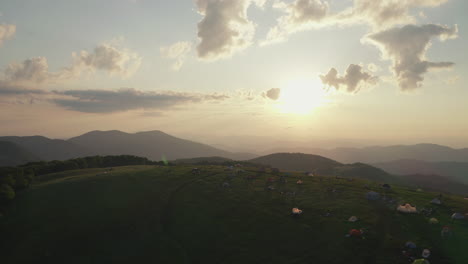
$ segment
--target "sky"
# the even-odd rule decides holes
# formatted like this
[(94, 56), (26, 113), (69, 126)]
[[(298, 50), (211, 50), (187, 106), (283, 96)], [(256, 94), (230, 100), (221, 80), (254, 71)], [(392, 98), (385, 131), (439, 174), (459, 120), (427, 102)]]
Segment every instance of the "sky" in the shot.
[(467, 1), (459, 0), (181, 0), (173, 1), (151, 0), (2, 0), (0, 6), (0, 135), (42, 135), (53, 138), (68, 138), (93, 130), (119, 130), (129, 132), (160, 130), (173, 135), (237, 151), (250, 151), (299, 146), (322, 147), (433, 143), (459, 148), (468, 147), (468, 91), (465, 86), (468, 70)]

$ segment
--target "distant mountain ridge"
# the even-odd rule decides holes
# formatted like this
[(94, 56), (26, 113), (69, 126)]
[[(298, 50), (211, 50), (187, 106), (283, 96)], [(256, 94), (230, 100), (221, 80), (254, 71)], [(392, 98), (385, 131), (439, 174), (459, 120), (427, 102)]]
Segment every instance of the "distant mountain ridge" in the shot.
[(309, 171), (324, 176), (338, 176), (348, 178), (358, 178), (365, 179), (377, 182), (412, 186), (415, 188), (421, 188), (429, 190), (456, 193), (466, 195), (468, 192), (468, 183), (464, 183), (452, 178), (432, 174), (428, 175), (416, 174), (398, 176), (391, 172), (375, 166), (358, 162), (350, 164), (344, 164), (331, 159), (316, 155), (299, 153), (276, 153), (249, 160), (250, 163), (262, 164), (278, 168), (282, 170), (299, 171)]
[(403, 159), (387, 162), (371, 164), (374, 166), (382, 169), (390, 173), (398, 175), (415, 175), (419, 174), (428, 175), (439, 175), (447, 179), (454, 180), (468, 185), (468, 162), (449, 162), (445, 161), (441, 162), (430, 162), (418, 160)]
[(258, 164), (266, 165), (281, 169), (281, 170), (298, 171), (311, 172), (315, 174), (327, 176), (338, 176), (350, 178), (359, 178), (371, 180), (373, 181), (395, 183), (399, 181), (399, 179), (380, 169), (363, 163), (343, 164), (334, 160), (317, 155), (298, 153), (276, 153), (249, 160), (248, 162)]
[(77, 145), (71, 142), (64, 140), (55, 139), (51, 139), (41, 136), (28, 136), (24, 137), (10, 136), (0, 137), (0, 141), (4, 141), (13, 143), (19, 146), (32, 154), (41, 160), (65, 160), (79, 157), (92, 155), (93, 153), (82, 146)]
[[(110, 131), (92, 131), (68, 140), (51, 139), (40, 136), (20, 137), (12, 136), (0, 137), (0, 141), (14, 143), (37, 158), (30, 161), (41, 160), (49, 161), (52, 160), (65, 160), (73, 158), (95, 155), (132, 155), (144, 157), (153, 160), (160, 160), (164, 158), (170, 160), (199, 157), (216, 156), (239, 160), (252, 158), (257, 155), (246, 153), (234, 153), (212, 147), (208, 145), (178, 138), (167, 134), (161, 131), (150, 131), (134, 133), (133, 134), (115, 130)], [(8, 166), (12, 164), (21, 164), (22, 160), (18, 158), (18, 161), (0, 162), (0, 166)]]
[(39, 161), (40, 159), (26, 150), (20, 146), (12, 142), (4, 141), (0, 141), (0, 164), (4, 164), (4, 166), (14, 166), (34, 161)]
[[(435, 144), (421, 143), (422, 144), (408, 145), (378, 146), (359, 148), (339, 148), (331, 149), (309, 148), (299, 148), (301, 152), (319, 155), (327, 157), (343, 163), (348, 163), (361, 162), (370, 164), (405, 159), (409, 159), (433, 162), (445, 161), (464, 162), (468, 162), (468, 148), (456, 149)], [(284, 149), (275, 149), (267, 152), (281, 152), (285, 151)], [(286, 151), (291, 151), (297, 152), (299, 150), (295, 150), (286, 148)]]

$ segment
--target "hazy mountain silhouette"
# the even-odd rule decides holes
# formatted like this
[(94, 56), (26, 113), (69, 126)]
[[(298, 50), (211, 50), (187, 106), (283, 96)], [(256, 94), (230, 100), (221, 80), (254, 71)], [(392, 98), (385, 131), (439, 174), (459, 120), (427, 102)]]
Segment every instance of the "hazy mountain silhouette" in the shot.
[(0, 141), (4, 141), (11, 142), (19, 146), (32, 154), (42, 160), (65, 160), (73, 158), (92, 155), (93, 153), (86, 149), (71, 142), (63, 140), (55, 139), (50, 139), (45, 137), (39, 136), (18, 137), (12, 136), (8, 136), (6, 137), (0, 137)]
[(39, 158), (32, 154), (30, 152), (14, 143), (6, 141), (0, 141), (0, 166), (14, 166), (22, 164), (33, 161), (38, 161)]
[(444, 146), (433, 144), (418, 144), (414, 145), (377, 146), (361, 148), (338, 148), (332, 149), (306, 148), (302, 147), (297, 149), (290, 149), (286, 148), (281, 150), (277, 149), (266, 152), (268, 153), (290, 151), (314, 154), (324, 156), (345, 163), (361, 162), (369, 164), (405, 159), (412, 159), (426, 161), (445, 161), (468, 162), (468, 148), (460, 149), (456, 149)]
[(397, 160), (388, 162), (371, 164), (374, 166), (382, 169), (390, 173), (400, 175), (418, 174), (429, 175), (437, 175), (444, 176), (443, 178), (447, 180), (449, 179), (453, 181), (456, 181), (468, 184), (468, 162), (431, 162), (416, 160), (402, 159), (404, 160)]
[(154, 131), (140, 132), (132, 134), (114, 130), (115, 131), (93, 131), (80, 136), (69, 139), (68, 141), (92, 151), (93, 153), (101, 155), (119, 155), (124, 154), (140, 156), (148, 158), (152, 160), (161, 160), (163, 156), (169, 160), (198, 157), (218, 156), (235, 159), (243, 159), (252, 158), (253, 154), (241, 153), (233, 153), (215, 148), (204, 144), (182, 139), (172, 136), (160, 131)]
[[(38, 159), (47, 161), (54, 160), (65, 160), (73, 158), (95, 155), (125, 155), (123, 154), (145, 157), (152, 160), (160, 160), (164, 157), (169, 160), (188, 158), (214, 156), (218, 156), (226, 158), (240, 160), (254, 158), (256, 155), (248, 153), (234, 153), (222, 150), (203, 144), (178, 138), (159, 131), (154, 131), (142, 132), (131, 134), (115, 130), (113, 131), (94, 131), (66, 140), (51, 139), (41, 136), (19, 137), (12, 136), (4, 137), (0, 137), (0, 141), (4, 141), (13, 143), (22, 148), (33, 155)], [(19, 164), (24, 161), (20, 157), (19, 159), (3, 163), (0, 162), (0, 166), (5, 166), (9, 164)]]

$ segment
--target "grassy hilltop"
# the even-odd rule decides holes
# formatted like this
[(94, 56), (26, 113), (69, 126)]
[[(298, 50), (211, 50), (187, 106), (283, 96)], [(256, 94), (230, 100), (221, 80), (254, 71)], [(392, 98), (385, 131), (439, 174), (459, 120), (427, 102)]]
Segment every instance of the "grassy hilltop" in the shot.
[[(198, 166), (201, 174), (192, 174), (193, 165), (179, 165), (170, 167), (154, 166), (139, 166), (117, 167), (110, 171), (105, 169), (88, 169), (50, 174), (19, 194), (0, 219), (1, 263), (237, 263), (409, 263), (400, 253), (406, 241), (410, 240), (418, 244), (418, 257), (423, 248), (431, 249), (430, 263), (468, 263), (468, 221), (452, 221), (449, 216), (456, 211), (465, 212), (468, 208), (468, 201), (459, 196), (444, 195), (442, 206), (429, 204), (435, 193), (421, 192), (402, 187), (394, 187), (388, 191), (381, 189), (378, 184), (358, 179), (353, 180), (330, 177), (306, 177), (298, 173), (279, 173), (286, 176), (287, 183), (280, 183), (278, 175), (257, 172), (255, 168), (243, 168), (243, 173), (234, 173), (223, 166)], [(431, 216), (439, 219), (441, 224), (431, 225), (423, 214), (405, 215), (396, 212), (396, 203), (409, 202), (419, 208), (436, 208), (436, 213)], [(366, 201), (366, 183), (371, 189), (397, 200), (395, 204), (384, 201)], [(351, 228), (366, 229), (364, 238), (344, 237)], [(451, 225), (454, 236), (442, 240), (440, 233), (442, 225)], [(298, 217), (291, 217), (292, 207), (302, 208), (303, 214)], [(266, 190), (267, 178), (274, 178), (273, 191)], [(352, 214), (361, 219), (354, 223), (346, 221)], [(304, 185), (295, 184), (300, 177)]]

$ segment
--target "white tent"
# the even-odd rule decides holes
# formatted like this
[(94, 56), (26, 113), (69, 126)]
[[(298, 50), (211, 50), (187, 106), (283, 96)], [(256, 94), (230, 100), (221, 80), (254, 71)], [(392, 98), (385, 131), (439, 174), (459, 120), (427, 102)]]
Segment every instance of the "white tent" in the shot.
[(347, 220), (350, 222), (355, 222), (359, 219), (355, 216), (352, 216)]
[(434, 218), (430, 218), (432, 219), (429, 219), (429, 223), (432, 224), (438, 224), (439, 223), (438, 219)]
[(422, 253), (422, 257), (427, 258), (429, 257), (431, 253), (430, 250), (426, 249), (424, 249)]
[(297, 208), (293, 208), (292, 210), (292, 214), (297, 215), (298, 215), (302, 214), (302, 210), (301, 210)]
[(453, 219), (461, 220), (464, 219), (464, 215), (460, 213), (455, 213), (450, 217)]
[(440, 199), (436, 198), (435, 197), (432, 201), (431, 199), (431, 203), (434, 204), (441, 205), (442, 203)]
[(404, 213), (417, 213), (417, 211), (416, 207), (414, 207), (407, 203), (408, 204), (403, 205), (399, 205), (397, 208), (397, 211)]

